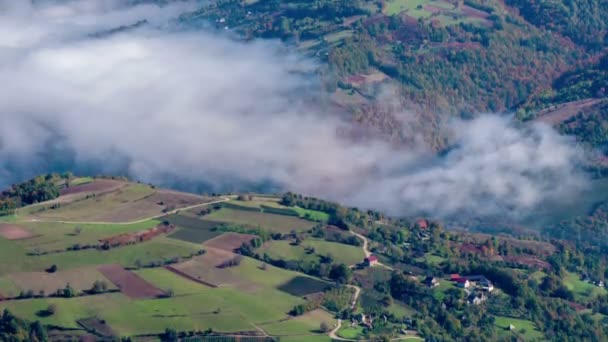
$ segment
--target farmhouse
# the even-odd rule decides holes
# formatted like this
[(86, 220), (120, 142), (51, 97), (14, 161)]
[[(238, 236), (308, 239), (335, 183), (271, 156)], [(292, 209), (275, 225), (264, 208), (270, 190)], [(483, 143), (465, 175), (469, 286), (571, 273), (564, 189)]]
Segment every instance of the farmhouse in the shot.
[(471, 284), (468, 279), (462, 278), (461, 278), (456, 281), (457, 282), (456, 286), (461, 288), (468, 289), (471, 285)]
[(369, 267), (376, 265), (379, 262), (377, 257), (372, 255), (369, 256), (364, 259), (364, 264)]
[(489, 292), (491, 292), (495, 289), (491, 281), (484, 276), (482, 275), (476, 275), (474, 276), (470, 276), (464, 277), (471, 282), (475, 282), (476, 286), (481, 290)]
[(424, 281), (424, 284), (430, 288), (433, 288), (439, 286), (440, 284), (439, 280), (437, 278), (429, 276), (430, 277), (426, 277)]
[(423, 219), (419, 219), (417, 222), (418, 227), (423, 230), (424, 230), (428, 229), (428, 224), (427, 220)]

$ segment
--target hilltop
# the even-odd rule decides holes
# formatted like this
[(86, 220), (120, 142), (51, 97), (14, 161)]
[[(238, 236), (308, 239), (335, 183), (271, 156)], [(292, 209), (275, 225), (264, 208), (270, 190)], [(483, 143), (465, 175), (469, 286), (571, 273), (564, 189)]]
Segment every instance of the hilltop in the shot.
[[(21, 327), (13, 333), (59, 340), (89, 339), (175, 340), (179, 337), (197, 336), (199, 340), (308, 341), (353, 340), (419, 340), (426, 338), (445, 340), (552, 340), (604, 338), (608, 330), (608, 294), (604, 288), (606, 256), (561, 240), (545, 240), (536, 234), (521, 232), (519, 236), (493, 235), (444, 230), (440, 223), (427, 219), (399, 219), (296, 194), (271, 195), (251, 194), (200, 195), (183, 193), (112, 177), (76, 177), (69, 174), (43, 176), (12, 187), (4, 197), (35, 185), (49, 190), (53, 197), (24, 202), (0, 218), (0, 308), (10, 310), (3, 317), (7, 322), (17, 319)], [(559, 324), (547, 316), (565, 314)]]

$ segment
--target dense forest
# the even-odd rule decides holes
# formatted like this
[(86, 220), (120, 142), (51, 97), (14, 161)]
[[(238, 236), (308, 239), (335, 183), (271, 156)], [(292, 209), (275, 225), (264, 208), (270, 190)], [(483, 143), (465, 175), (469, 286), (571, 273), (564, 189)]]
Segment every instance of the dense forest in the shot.
[(4, 310), (0, 318), (0, 341), (13, 342), (26, 342), (24, 341), (38, 342), (47, 341), (47, 336), (45, 328), (38, 322), (31, 323), (16, 317), (9, 310)]
[(13, 185), (7, 190), (3, 191), (0, 195), (0, 215), (4, 214), (4, 215), (12, 213), (17, 208), (22, 206), (49, 200), (59, 197), (59, 187), (57, 186), (57, 182), (60, 177), (56, 175), (49, 174), (44, 176), (40, 176), (25, 182)]

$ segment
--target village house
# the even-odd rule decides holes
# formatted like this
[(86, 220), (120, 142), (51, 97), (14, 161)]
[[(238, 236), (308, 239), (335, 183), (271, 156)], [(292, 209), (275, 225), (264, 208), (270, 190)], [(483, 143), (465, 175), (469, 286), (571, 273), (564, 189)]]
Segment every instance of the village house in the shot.
[(457, 286), (458, 287), (462, 288), (467, 289), (471, 286), (471, 284), (469, 280), (464, 278), (460, 278), (456, 280)]
[(424, 219), (419, 219), (416, 223), (421, 230), (425, 230), (428, 229), (428, 222)]
[(469, 295), (468, 302), (473, 305), (478, 305), (482, 303), (487, 300), (487, 297), (485, 293), (481, 292), (474, 292)]
[(439, 280), (437, 278), (430, 276), (428, 277), (426, 277), (424, 281), (424, 284), (430, 288), (433, 288), (439, 286), (440, 284)]
[(482, 275), (477, 275), (473, 276), (470, 276), (464, 277), (471, 282), (474, 282), (477, 288), (484, 291), (491, 292), (495, 289), (491, 281), (484, 276)]
[(370, 256), (365, 258), (364, 261), (365, 266), (370, 267), (378, 264), (378, 259), (376, 256), (370, 255)]

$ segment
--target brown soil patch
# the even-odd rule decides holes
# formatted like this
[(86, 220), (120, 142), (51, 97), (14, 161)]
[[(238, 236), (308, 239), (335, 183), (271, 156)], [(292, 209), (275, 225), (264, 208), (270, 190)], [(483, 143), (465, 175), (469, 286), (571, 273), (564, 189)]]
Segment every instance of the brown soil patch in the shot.
[[(537, 255), (543, 255), (548, 256), (556, 252), (556, 247), (547, 242), (531, 240), (521, 240), (509, 236), (499, 235), (498, 236), (494, 236), (497, 240), (499, 244), (505, 242), (511, 246), (523, 249), (525, 253)], [(479, 245), (483, 244), (490, 240), (493, 235), (481, 233), (470, 233), (460, 232), (459, 234), (463, 239), (465, 243), (471, 243)]]
[(160, 215), (169, 212), (182, 208), (205, 203), (211, 200), (208, 198), (186, 193), (182, 193), (169, 190), (158, 190), (154, 193), (137, 200), (130, 202), (124, 204), (99, 217), (99, 221), (124, 222), (156, 215)]
[(17, 287), (24, 291), (32, 290), (37, 295), (41, 290), (47, 295), (54, 293), (58, 290), (65, 288), (68, 284), (77, 291), (83, 291), (91, 289), (95, 281), (106, 281), (109, 288), (113, 288), (112, 284), (105, 279), (103, 275), (94, 268), (89, 267), (59, 271), (54, 273), (40, 272), (24, 272), (11, 274), (9, 277)]
[(586, 108), (594, 105), (600, 103), (603, 99), (593, 99), (586, 99), (565, 103), (552, 108), (546, 109), (538, 113), (536, 120), (552, 125), (556, 125), (564, 121), (577, 114), (582, 110)]
[(80, 325), (86, 330), (90, 332), (94, 332), (103, 336), (108, 337), (117, 336), (116, 332), (103, 320), (93, 317), (91, 318), (87, 318), (78, 320), (77, 323)]
[(62, 196), (67, 195), (73, 194), (90, 193), (100, 193), (115, 190), (127, 184), (125, 181), (114, 180), (110, 179), (95, 179), (93, 182), (72, 186), (62, 189), (60, 193)]
[(229, 251), (233, 251), (237, 249), (242, 246), (242, 244), (250, 241), (256, 237), (256, 235), (235, 233), (229, 232), (230, 233), (225, 233), (217, 237), (207, 241), (203, 244), (205, 247), (216, 248), (222, 250)]
[(137, 232), (121, 234), (107, 238), (102, 239), (99, 241), (101, 246), (108, 247), (117, 247), (132, 244), (148, 241), (158, 236), (172, 232), (176, 228), (172, 225), (160, 225), (153, 228)]
[(208, 286), (215, 287), (232, 286), (246, 292), (256, 292), (257, 286), (240, 277), (237, 270), (233, 268), (219, 268), (221, 264), (235, 257), (236, 254), (226, 250), (211, 248), (206, 248), (206, 254), (196, 257), (187, 261), (166, 267), (171, 271), (181, 276), (191, 280)]
[(11, 224), (0, 224), (0, 236), (1, 236), (9, 240), (15, 240), (26, 239), (34, 236), (28, 231), (20, 226)]
[(529, 267), (537, 268), (545, 270), (549, 270), (553, 267), (547, 262), (532, 256), (526, 256), (520, 255), (518, 256), (503, 256), (504, 261), (509, 262), (516, 263), (521, 265), (525, 265)]
[(102, 265), (97, 268), (101, 273), (118, 287), (121, 291), (123, 293), (131, 298), (139, 299), (146, 298), (156, 298), (164, 295), (164, 291), (157, 288), (134, 273), (124, 269), (122, 266), (114, 264), (112, 265)]
[(468, 17), (481, 19), (485, 19), (489, 17), (488, 13), (484, 11), (476, 9), (466, 5), (462, 5), (462, 13)]

